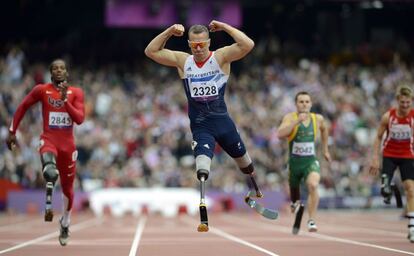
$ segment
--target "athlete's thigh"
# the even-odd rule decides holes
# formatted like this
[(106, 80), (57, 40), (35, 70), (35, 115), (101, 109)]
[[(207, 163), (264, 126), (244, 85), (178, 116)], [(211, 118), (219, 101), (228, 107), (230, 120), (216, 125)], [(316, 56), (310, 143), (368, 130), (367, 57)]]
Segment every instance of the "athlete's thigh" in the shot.
[(391, 181), (394, 174), (394, 172), (398, 166), (397, 159), (389, 157), (383, 157), (382, 166), (382, 173), (383, 173), (387, 174), (390, 181)]
[(64, 151), (58, 151), (57, 162), (57, 167), (59, 171), (61, 182), (62, 187), (63, 189), (67, 188), (72, 187), (75, 178), (76, 172), (76, 162), (78, 153), (75, 147), (74, 146)]
[(305, 172), (305, 176), (306, 180), (307, 180), (310, 174), (313, 173), (317, 173), (319, 178), (320, 176), (320, 166), (319, 161), (315, 159), (306, 169)]
[(49, 140), (44, 138), (41, 138), (39, 142), (39, 146), (38, 150), (41, 156), (44, 153), (49, 152), (53, 153), (56, 157), (58, 153), (57, 147)]
[(195, 129), (197, 130), (193, 130), (193, 138), (192, 145), (191, 145), (194, 152), (194, 156), (196, 157), (200, 155), (206, 155), (212, 159), (214, 155), (215, 141), (214, 135), (209, 132), (205, 130), (199, 130)]
[(301, 183), (301, 181), (303, 177), (303, 172), (302, 170), (289, 168), (289, 177), (288, 175), (289, 182), (289, 186), (292, 188), (299, 188)]
[(219, 134), (217, 138), (217, 141), (224, 151), (228, 154), (233, 158), (241, 157), (246, 154), (246, 150), (245, 145), (233, 121), (229, 118), (225, 118), (217, 128), (219, 130)]
[(399, 166), (402, 182), (408, 179), (414, 180), (414, 159), (402, 159)]

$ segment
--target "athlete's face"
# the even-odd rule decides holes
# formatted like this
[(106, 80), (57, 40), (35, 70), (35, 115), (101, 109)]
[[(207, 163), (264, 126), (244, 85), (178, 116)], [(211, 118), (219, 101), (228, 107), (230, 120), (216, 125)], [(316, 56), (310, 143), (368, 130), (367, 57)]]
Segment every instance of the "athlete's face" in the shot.
[(209, 54), (210, 39), (208, 38), (208, 34), (204, 32), (196, 34), (194, 33), (189, 33), (189, 41), (188, 39), (189, 46), (193, 55), (196, 57), (201, 58), (199, 57), (204, 57)]
[(297, 112), (300, 113), (309, 113), (312, 106), (312, 104), (311, 99), (309, 95), (300, 95), (297, 97), (296, 104)]
[(58, 83), (66, 81), (68, 76), (68, 73), (66, 69), (66, 65), (64, 61), (60, 60), (57, 60), (52, 63), (50, 68), (51, 78), (53, 82)]
[(401, 113), (406, 114), (411, 110), (412, 104), (412, 98), (408, 96), (401, 95), (397, 97), (398, 104), (398, 108)]

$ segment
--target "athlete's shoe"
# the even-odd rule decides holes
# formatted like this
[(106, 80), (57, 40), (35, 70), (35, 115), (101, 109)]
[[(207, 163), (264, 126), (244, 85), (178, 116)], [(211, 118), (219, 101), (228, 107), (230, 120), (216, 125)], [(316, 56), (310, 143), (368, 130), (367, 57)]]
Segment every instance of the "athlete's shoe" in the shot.
[(62, 224), (62, 219), (60, 219), (60, 228), (59, 241), (61, 245), (62, 246), (66, 246), (68, 242), (69, 238), (69, 227), (64, 227)]
[(299, 200), (294, 203), (291, 203), (290, 207), (291, 211), (291, 213), (296, 214), (298, 213), (300, 206), (300, 202)]
[(410, 242), (413, 243), (414, 243), (414, 227), (410, 227), (412, 228), (409, 228), (408, 237), (407, 237)]
[(317, 226), (314, 220), (310, 219), (307, 224), (308, 226), (308, 231), (311, 232), (317, 232)]

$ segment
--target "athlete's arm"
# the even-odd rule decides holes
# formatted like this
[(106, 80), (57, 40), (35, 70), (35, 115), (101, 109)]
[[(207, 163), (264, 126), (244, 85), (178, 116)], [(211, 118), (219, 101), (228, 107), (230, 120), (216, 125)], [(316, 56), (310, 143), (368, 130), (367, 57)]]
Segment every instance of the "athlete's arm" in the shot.
[(283, 118), (282, 122), (277, 131), (278, 138), (281, 139), (289, 136), (292, 132), (295, 126), (300, 123), (300, 119), (294, 120), (293, 121), (293, 117), (291, 113), (288, 114), (283, 117)]
[(40, 100), (41, 94), (41, 89), (40, 85), (37, 85), (31, 90), (29, 94), (25, 96), (25, 97), (22, 101), (17, 108), (12, 120), (12, 122), (10, 126), (9, 131), (11, 134), (15, 134), (22, 119), (29, 108)]
[(303, 121), (308, 117), (308, 113), (301, 113), (299, 114), (297, 119), (294, 119), (293, 116), (294, 113), (290, 113), (286, 115), (285, 115), (280, 126), (279, 127), (277, 132), (279, 140), (280, 139), (281, 139), (289, 136), (293, 131), (296, 125), (297, 125)]
[(218, 61), (220, 65), (241, 59), (253, 49), (254, 45), (254, 41), (241, 31), (225, 23), (213, 20), (209, 26), (211, 32), (224, 31), (232, 37), (235, 42), (234, 44), (216, 50), (215, 56)]
[(76, 89), (78, 90), (73, 90), (74, 96), (74, 100), (72, 104), (69, 100), (65, 101), (65, 106), (66, 110), (71, 118), (75, 123), (79, 125), (80, 124), (84, 121), (85, 116), (84, 97), (83, 91), (80, 89)]
[(172, 35), (179, 37), (183, 36), (184, 32), (184, 27), (180, 24), (174, 24), (161, 33), (152, 40), (147, 46), (145, 50), (146, 56), (150, 58), (156, 62), (163, 65), (175, 67), (183, 69), (185, 60), (189, 54), (184, 52), (176, 51), (169, 50), (164, 48), (167, 41)]
[(381, 151), (381, 147), (380, 145), (384, 134), (387, 128), (388, 123), (389, 119), (389, 111), (383, 115), (381, 119), (380, 126), (378, 127), (376, 136), (373, 144), (372, 151), (372, 157), (369, 169), (370, 174), (374, 175), (378, 175), (380, 166), (379, 159)]
[(325, 159), (329, 162), (331, 162), (331, 157), (329, 152), (328, 145), (329, 131), (323, 116), (318, 114), (317, 113), (316, 117), (318, 121), (319, 127), (319, 129), (321, 133), (321, 141), (323, 154)]

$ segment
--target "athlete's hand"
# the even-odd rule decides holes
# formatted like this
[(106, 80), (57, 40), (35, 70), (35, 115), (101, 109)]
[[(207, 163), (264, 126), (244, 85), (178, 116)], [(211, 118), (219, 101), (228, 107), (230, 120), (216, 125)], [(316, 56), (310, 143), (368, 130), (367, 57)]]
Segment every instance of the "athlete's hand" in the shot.
[(225, 23), (214, 20), (212, 20), (209, 25), (209, 28), (210, 32), (222, 31), (227, 24)]
[(325, 152), (324, 155), (325, 160), (329, 162), (330, 163), (332, 161), (331, 156), (329, 152)]
[(182, 24), (176, 24), (172, 25), (169, 29), (170, 36), (171, 35), (173, 35), (179, 37), (184, 35), (185, 28), (184, 27)]
[(66, 101), (67, 99), (67, 91), (69, 86), (67, 82), (65, 81), (60, 83), (59, 82), (58, 87), (59, 88), (61, 95), (61, 99), (62, 101)]
[(380, 167), (379, 165), (379, 161), (378, 157), (374, 157), (371, 162), (371, 163), (369, 167), (369, 173), (374, 176), (378, 175)]
[(6, 142), (8, 149), (12, 151), (16, 146), (17, 144), (17, 139), (15, 134), (9, 133), (8, 138), (7, 136)]
[(304, 112), (300, 113), (298, 115), (298, 123), (305, 121), (308, 117), (309, 114)]

